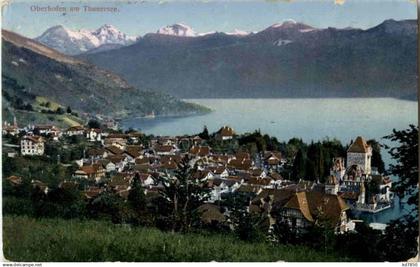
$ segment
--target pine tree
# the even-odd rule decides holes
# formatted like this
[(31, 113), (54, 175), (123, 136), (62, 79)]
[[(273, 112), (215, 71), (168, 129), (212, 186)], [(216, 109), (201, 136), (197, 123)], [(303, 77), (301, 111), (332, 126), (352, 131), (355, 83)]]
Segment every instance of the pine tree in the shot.
[(305, 160), (304, 155), (302, 149), (299, 149), (295, 157), (292, 168), (292, 179), (297, 180), (305, 178)]
[(141, 184), (141, 180), (140, 177), (138, 173), (136, 173), (133, 179), (132, 183), (131, 188), (128, 195), (128, 201), (135, 211), (140, 212), (144, 212), (146, 209), (146, 198), (144, 190)]

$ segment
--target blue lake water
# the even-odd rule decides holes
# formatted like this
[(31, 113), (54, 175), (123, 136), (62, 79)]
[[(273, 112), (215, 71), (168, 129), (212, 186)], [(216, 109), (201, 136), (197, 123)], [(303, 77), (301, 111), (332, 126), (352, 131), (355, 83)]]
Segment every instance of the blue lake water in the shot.
[[(123, 121), (122, 125), (125, 129), (130, 127), (139, 129), (148, 134), (161, 135), (179, 135), (200, 133), (206, 124), (210, 132), (216, 131), (225, 124), (234, 128), (237, 133), (251, 132), (259, 128), (262, 132), (276, 137), (281, 141), (286, 141), (293, 137), (298, 137), (307, 142), (321, 140), (327, 137), (339, 139), (345, 145), (360, 135), (368, 139), (375, 139), (382, 143), (387, 143), (382, 137), (391, 133), (393, 129), (405, 129), (410, 124), (418, 125), (418, 102), (387, 98), (345, 98), (333, 99), (187, 99), (186, 101), (196, 103), (210, 108), (214, 111), (204, 115), (184, 117), (165, 117), (152, 119), (132, 118)], [(393, 209), (369, 217), (373, 222), (386, 222), (400, 214), (402, 209), (397, 202)], [(385, 150), (382, 154), (386, 164), (391, 163), (391, 159)]]

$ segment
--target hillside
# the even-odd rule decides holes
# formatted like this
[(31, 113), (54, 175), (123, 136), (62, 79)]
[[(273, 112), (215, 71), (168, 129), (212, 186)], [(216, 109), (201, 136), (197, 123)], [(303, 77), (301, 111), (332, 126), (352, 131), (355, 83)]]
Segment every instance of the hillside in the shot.
[(118, 73), (133, 85), (149, 88), (159, 88), (161, 92), (184, 98), (261, 97), (392, 97), (408, 99), (415, 99), (417, 90), (416, 69), (417, 26), (416, 20), (395, 21), (388, 20), (375, 27), (365, 30), (349, 28), (341, 29), (331, 28), (319, 29), (303, 24), (290, 21), (273, 25), (259, 32), (243, 36), (215, 33), (202, 36), (188, 37), (163, 34), (148, 34), (132, 45), (117, 49), (78, 56), (83, 59)]
[(112, 73), (58, 52), (34, 41), (10, 32), (2, 30), (3, 45), (2, 54), (3, 63), (2, 68), (3, 96), (2, 100), (5, 107), (9, 107), (8, 113), (14, 113), (13, 109), (31, 111), (28, 105), (36, 106), (36, 97), (44, 97), (50, 102), (56, 102), (65, 108), (69, 106), (80, 114), (86, 113), (106, 115), (115, 117), (134, 116), (141, 116), (153, 111), (158, 115), (179, 115), (194, 114), (206, 111), (203, 107), (183, 102), (171, 96), (155, 92), (139, 90), (131, 86), (123, 79)]
[(163, 232), (152, 228), (132, 228), (99, 221), (87, 221), (55, 219), (37, 219), (20, 216), (5, 216), (3, 223), (3, 252), (6, 259), (13, 261), (48, 262), (52, 261), (59, 262), (65, 261), (70, 262), (78, 261), (87, 262), (103, 262), (107, 261), (136, 262), (208, 262), (212, 261), (225, 262), (258, 262), (295, 261), (303, 262), (332, 261), (350, 261), (338, 255), (328, 254), (301, 246), (275, 246), (265, 243), (250, 243), (238, 240), (229, 236), (218, 234), (207, 235), (197, 234), (184, 234)]

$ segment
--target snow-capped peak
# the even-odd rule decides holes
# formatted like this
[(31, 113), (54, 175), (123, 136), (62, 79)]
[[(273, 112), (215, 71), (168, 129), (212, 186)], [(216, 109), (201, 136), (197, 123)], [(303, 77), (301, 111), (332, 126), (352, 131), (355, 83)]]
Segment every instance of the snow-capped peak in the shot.
[(278, 23), (274, 24), (271, 26), (270, 26), (271, 28), (288, 27), (296, 25), (298, 23), (294, 20), (292, 19), (288, 19), (282, 22), (283, 23)]
[(97, 37), (101, 44), (126, 44), (129, 42), (133, 41), (137, 38), (136, 37), (128, 36), (124, 33), (120, 31), (115, 27), (109, 24), (105, 24), (92, 33), (93, 35)]
[(127, 45), (135, 41), (137, 37), (128, 36), (120, 31), (115, 27), (109, 24), (105, 24), (96, 30), (92, 31), (87, 29), (73, 30), (67, 28), (61, 25), (55, 26), (48, 29), (40, 36), (34, 39), (56, 50), (65, 54), (72, 55), (79, 54), (98, 47), (105, 44), (116, 44)]
[(251, 34), (248, 32), (236, 29), (232, 32), (226, 32), (227, 35), (244, 36)]
[(181, 23), (177, 23), (175, 24), (160, 28), (157, 32), (158, 34), (169, 35), (187, 37), (193, 37), (197, 36), (197, 35), (191, 27), (187, 25)]

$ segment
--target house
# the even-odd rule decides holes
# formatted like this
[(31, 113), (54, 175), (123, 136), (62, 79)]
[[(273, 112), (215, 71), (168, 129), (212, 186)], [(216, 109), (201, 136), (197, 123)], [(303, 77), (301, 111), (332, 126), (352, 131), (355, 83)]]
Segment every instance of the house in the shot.
[(92, 159), (95, 160), (106, 158), (108, 157), (109, 152), (103, 148), (90, 148), (87, 152), (87, 156)]
[(227, 126), (224, 126), (218, 130), (215, 135), (215, 138), (218, 140), (224, 141), (227, 140), (231, 140), (235, 136), (235, 132), (231, 127)]
[(248, 159), (232, 159), (228, 161), (228, 168), (233, 170), (236, 171), (245, 171), (249, 170), (252, 166), (253, 164), (252, 160)]
[(129, 132), (128, 135), (128, 139), (131, 144), (136, 144), (140, 143), (140, 141), (144, 136), (144, 134), (138, 131), (132, 131), (134, 132)]
[(24, 136), (21, 140), (21, 154), (23, 155), (36, 156), (34, 155), (40, 156), (44, 154), (45, 143), (44, 139), (40, 136), (32, 135), (34, 136)]
[(211, 197), (210, 196), (211, 201), (215, 201), (221, 199), (222, 194), (226, 194), (235, 192), (241, 185), (243, 181), (237, 178), (233, 177), (229, 178), (231, 179), (225, 179), (215, 178), (208, 180), (208, 186), (212, 189), (210, 193)]
[(127, 164), (126, 157), (127, 156), (121, 155), (112, 155), (107, 157), (107, 159), (115, 165), (115, 170), (118, 172), (122, 172)]
[(64, 133), (64, 135), (69, 136), (83, 136), (85, 133), (85, 128), (83, 126), (79, 125), (77, 126), (73, 126), (68, 128)]
[(86, 137), (89, 141), (94, 142), (98, 141), (98, 142), (102, 141), (102, 130), (100, 129), (91, 128), (86, 131)]
[(2, 134), (5, 135), (10, 135), (15, 136), (19, 134), (19, 129), (17, 125), (16, 118), (14, 118), (14, 122), (13, 125), (10, 124), (6, 122), (4, 122), (2, 129)]
[(130, 189), (130, 187), (132, 180), (133, 176), (129, 174), (124, 174), (120, 173), (118, 174), (113, 176), (110, 181), (109, 180), (108, 186), (115, 189), (116, 190), (125, 190)]
[(175, 155), (177, 151), (177, 150), (176, 146), (172, 145), (163, 145), (157, 144), (155, 147), (155, 151), (157, 155)]
[(101, 164), (93, 164), (91, 165), (86, 165), (79, 168), (73, 175), (74, 178), (94, 180), (97, 182), (101, 181), (102, 178), (105, 177), (105, 170), (102, 166)]
[(339, 183), (336, 176), (332, 175), (330, 175), (327, 180), (325, 184), (325, 192), (326, 194), (337, 195), (337, 194), (339, 190)]
[(217, 178), (227, 178), (229, 175), (229, 173), (226, 167), (220, 166), (216, 166), (218, 167), (208, 167), (207, 169), (212, 172), (214, 177)]
[(384, 202), (388, 203), (391, 202), (392, 199), (391, 194), (392, 196), (391, 189), (392, 185), (392, 181), (390, 177), (385, 177), (381, 175), (372, 175), (372, 180), (374, 180), (378, 186), (379, 192), (377, 195), (378, 202)]
[(213, 173), (209, 170), (201, 170), (203, 171), (198, 170), (196, 171), (195, 171), (192, 177), (201, 181), (207, 181), (213, 179), (214, 179), (214, 177)]
[(21, 185), (23, 181), (22, 177), (13, 175), (6, 178), (6, 180), (8, 180), (12, 186), (17, 186)]
[(62, 134), (61, 133), (60, 129), (59, 129), (53, 125), (37, 125), (36, 127), (35, 125), (33, 132), (37, 134), (38, 135), (45, 136), (49, 136), (58, 137)]
[(294, 228), (299, 231), (303, 231), (308, 227), (315, 224), (319, 224), (333, 228), (338, 233), (342, 233), (351, 230), (352, 225), (349, 222), (346, 211), (349, 210), (349, 207), (342, 198), (336, 195), (324, 194), (317, 192), (304, 192), (296, 192), (285, 205), (281, 208), (280, 213), (277, 218), (289, 224), (289, 226)]
[(150, 173), (140, 173), (138, 174), (142, 184), (142, 186), (147, 187), (149, 187), (155, 185), (155, 181), (153, 177)]
[(141, 156), (141, 150), (140, 146), (136, 146), (131, 145), (127, 146), (126, 145), (125, 151), (122, 153), (127, 157), (127, 161), (130, 163), (135, 164), (135, 160), (139, 157)]
[(198, 157), (202, 157), (209, 156), (211, 152), (211, 148), (208, 146), (194, 146), (196, 145), (192, 146), (189, 152), (190, 154), (195, 156)]
[(112, 145), (113, 146), (109, 146), (105, 147), (105, 148), (108, 153), (108, 155), (112, 155), (113, 156), (118, 155), (122, 155), (124, 151), (119, 148), (119, 147)]
[(263, 170), (259, 168), (252, 168), (254, 169), (250, 170), (251, 175), (254, 176), (258, 177), (259, 178), (265, 178), (267, 177), (267, 173)]
[(279, 152), (275, 151), (271, 152), (272, 151), (267, 151), (264, 153), (264, 157), (263, 159), (264, 165), (267, 169), (278, 170), (282, 165), (282, 154)]
[(370, 145), (368, 145), (364, 138), (360, 136), (359, 135), (353, 143), (352, 143), (347, 151), (347, 167), (349, 167), (354, 165), (359, 166), (363, 173), (367, 175), (371, 174), (371, 167), (372, 149)]
[(99, 161), (101, 163), (103, 168), (105, 168), (105, 172), (107, 173), (116, 171), (116, 164), (111, 161), (108, 159), (103, 159)]
[(111, 133), (113, 134), (109, 134), (105, 139), (104, 137), (104, 145), (107, 146), (116, 146), (121, 149), (123, 150), (127, 144), (127, 140), (129, 137), (129, 136), (125, 134)]

